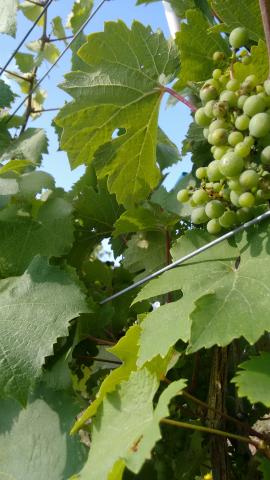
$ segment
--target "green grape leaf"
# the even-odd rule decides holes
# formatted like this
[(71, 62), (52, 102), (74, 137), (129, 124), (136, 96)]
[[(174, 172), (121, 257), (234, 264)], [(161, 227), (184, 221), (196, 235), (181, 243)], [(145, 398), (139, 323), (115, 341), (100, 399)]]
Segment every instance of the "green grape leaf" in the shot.
[(152, 205), (149, 203), (145, 203), (144, 205), (136, 208), (130, 209), (125, 211), (115, 223), (115, 227), (114, 236), (116, 236), (127, 233), (141, 231), (164, 231), (170, 226), (174, 225), (178, 219), (177, 217), (169, 213), (163, 211), (160, 207), (156, 205)]
[(260, 458), (259, 461), (260, 461), (260, 465), (258, 469), (259, 471), (263, 473), (263, 480), (270, 480), (270, 463), (269, 459), (265, 458)]
[(85, 423), (87, 421), (96, 414), (98, 408), (104, 400), (105, 397), (111, 392), (113, 392), (120, 383), (128, 379), (132, 371), (136, 370), (136, 361), (138, 349), (138, 343), (140, 332), (140, 328), (137, 324), (128, 329), (124, 337), (121, 338), (116, 345), (108, 350), (110, 352), (124, 363), (116, 369), (111, 371), (109, 375), (105, 379), (102, 384), (96, 398), (77, 421), (72, 429), (71, 433), (77, 432)]
[(254, 357), (238, 366), (240, 369), (232, 381), (235, 383), (238, 389), (238, 395), (241, 397), (247, 397), (251, 403), (262, 402), (265, 406), (270, 407), (270, 373), (269, 369), (270, 359), (270, 353), (264, 352), (259, 355), (261, 356)]
[(21, 72), (26, 73), (28, 73), (32, 71), (34, 67), (34, 59), (33, 55), (25, 53), (20, 53), (19, 51), (15, 56), (16, 63)]
[(168, 167), (177, 162), (181, 159), (179, 151), (176, 145), (172, 142), (161, 128), (159, 128), (158, 133), (157, 156), (157, 160), (161, 170), (163, 170)]
[[(38, 5), (32, 4), (26, 0), (22, 3), (19, 4), (19, 8), (23, 13), (27, 19), (33, 22), (36, 20), (41, 13), (43, 9), (43, 7)], [(39, 21), (37, 25), (42, 26), (44, 22), (44, 17), (42, 17)]]
[[(156, 162), (157, 120), (162, 91), (160, 84), (172, 80), (178, 67), (178, 53), (172, 43), (168, 43), (160, 32), (154, 34), (150, 28), (134, 22), (130, 31), (123, 22), (106, 22), (104, 32), (90, 35), (86, 44), (80, 49), (79, 54), (83, 61), (91, 66), (89, 72), (75, 72), (68, 74), (62, 88), (73, 97), (74, 101), (63, 108), (56, 119), (56, 123), (63, 127), (62, 148), (67, 151), (72, 167), (92, 161), (96, 153), (97, 171), (99, 178), (109, 177), (108, 182), (109, 191), (116, 194), (118, 202), (130, 206), (146, 197), (159, 181), (160, 173)], [(124, 129), (124, 134), (115, 138), (114, 134), (120, 128)], [(119, 38), (123, 39), (119, 49)]]
[(15, 97), (15, 96), (8, 85), (1, 79), (0, 80), (0, 108), (10, 107), (10, 106), (13, 101)]
[(69, 322), (78, 315), (89, 310), (85, 298), (75, 280), (75, 273), (69, 274), (58, 267), (49, 265), (46, 259), (37, 256), (31, 263), (23, 275), (19, 277), (8, 278), (0, 281), (0, 306), (1, 314), (0, 327), (1, 335), (0, 358), (0, 388), (1, 396), (13, 397), (25, 406), (29, 391), (41, 374), (45, 358), (53, 353), (53, 345), (59, 337), (67, 336)]
[[(194, 8), (196, 0), (181, 0), (181, 2), (178, 1), (180, 0), (168, 0), (168, 2), (172, 7), (177, 15), (181, 18), (185, 16), (185, 12), (190, 9)], [(147, 4), (159, 1), (161, 0), (137, 0), (137, 1), (136, 5)]]
[(0, 195), (16, 195), (19, 191), (19, 187), (18, 183), (16, 179), (6, 178), (0, 178)]
[(241, 26), (246, 28), (249, 34), (250, 39), (257, 41), (260, 39), (264, 39), (264, 35), (263, 30), (259, 5), (259, 1), (249, 0), (239, 0), (236, 2), (233, 0), (212, 0), (212, 5), (214, 10), (217, 15), (230, 29), (230, 31), (237, 27)]
[(192, 122), (189, 127), (186, 138), (183, 142), (182, 147), (182, 155), (187, 155), (185, 154), (191, 153), (191, 158), (192, 162), (198, 167), (208, 165), (212, 159), (211, 148), (210, 144), (206, 140), (203, 135), (203, 129), (194, 122)]
[(21, 170), (28, 166), (32, 166), (34, 165), (30, 162), (26, 160), (12, 160), (8, 162), (5, 165), (1, 166), (0, 171), (0, 175), (6, 174), (7, 172), (11, 172), (20, 173)]
[(42, 154), (48, 153), (48, 141), (44, 130), (36, 128), (29, 128), (24, 132), (16, 139), (13, 140), (5, 151), (1, 154), (0, 158), (0, 162), (11, 159), (25, 159), (34, 163), (37, 164), (41, 163)]
[(263, 83), (268, 76), (268, 72), (269, 68), (268, 63), (268, 57), (267, 48), (265, 42), (259, 39), (258, 45), (251, 46), (251, 60), (248, 66), (240, 62), (236, 62), (234, 66), (234, 73), (235, 77), (241, 81), (243, 81), (248, 75), (255, 74), (259, 81), (259, 82)]
[(229, 54), (229, 50), (225, 40), (221, 36), (220, 34), (214, 32), (208, 33), (209, 24), (200, 11), (196, 10), (187, 10), (187, 23), (183, 23), (181, 26), (181, 31), (176, 34), (176, 43), (180, 51), (181, 63), (181, 68), (178, 81), (175, 86), (176, 90), (182, 88), (190, 81), (200, 81), (208, 79), (211, 75), (211, 73), (215, 67), (212, 57), (213, 53), (218, 50)]
[(54, 179), (51, 175), (46, 172), (38, 170), (40, 171), (34, 171), (21, 175), (18, 180), (21, 195), (24, 197), (33, 197), (36, 193), (40, 193), (44, 189), (54, 190), (55, 183)]
[[(149, 458), (152, 449), (161, 436), (159, 428), (159, 423), (161, 419), (169, 414), (168, 405), (171, 399), (185, 387), (185, 381), (180, 380), (171, 384), (161, 395), (155, 410), (153, 408), (153, 399), (158, 387), (157, 377), (146, 369), (143, 369), (132, 373), (128, 381), (121, 384), (116, 391), (109, 395), (103, 402), (103, 408), (99, 410), (93, 422), (92, 445), (88, 460), (79, 477), (82, 480), (88, 479), (90, 475), (101, 480), (107, 480), (109, 474), (113, 469), (116, 462), (124, 461), (129, 469), (135, 472), (139, 471), (146, 458)], [(103, 452), (107, 452), (106, 457)]]
[[(61, 39), (65, 38), (66, 37), (66, 33), (63, 25), (62, 20), (60, 16), (58, 16), (52, 19), (52, 21), (53, 34), (54, 34), (56, 38)], [(67, 44), (67, 40), (65, 40), (66, 45)]]
[(68, 27), (72, 29), (73, 33), (75, 34), (84, 22), (86, 21), (90, 14), (93, 7), (93, 0), (77, 0), (73, 5), (72, 11), (69, 17), (69, 20)]
[(38, 55), (35, 61), (36, 65), (40, 65), (43, 59), (46, 59), (48, 62), (53, 63), (56, 61), (60, 54), (60, 52), (58, 48), (52, 42), (48, 43), (45, 44), (43, 48), (42, 47), (42, 41), (40, 40), (36, 40), (27, 44), (27, 48), (31, 51), (38, 53)]
[(87, 448), (83, 445), (78, 437), (70, 438), (68, 430), (78, 412), (78, 407), (75, 397), (69, 392), (54, 391), (40, 386), (30, 398), (26, 408), (22, 408), (13, 400), (0, 400), (0, 406), (2, 418), (0, 429), (0, 442), (1, 456), (0, 463), (1, 479), (32, 480), (36, 479), (43, 480), (61, 480), (69, 478), (81, 467), (82, 468), (87, 457)]
[[(37, 214), (33, 219), (29, 215), (23, 216), (17, 210), (13, 208), (2, 210), (0, 217), (0, 277), (4, 277), (22, 274), (35, 255), (49, 256), (60, 256), (68, 252), (72, 245), (73, 239), (73, 229), (72, 206), (64, 198), (49, 198), (46, 202), (42, 202)], [(0, 189), (1, 187), (1, 182), (16, 181), (11, 179), (0, 179)], [(8, 189), (5, 194), (11, 194)]]
[(133, 235), (127, 243), (127, 247), (124, 254), (123, 266), (131, 273), (135, 274), (134, 281), (136, 281), (151, 273), (152, 273), (165, 266), (167, 260), (166, 249), (166, 237), (164, 233), (160, 232), (143, 232)]
[(16, 33), (16, 20), (17, 8), (18, 4), (17, 0), (0, 0), (0, 9), (1, 13), (0, 18), (0, 31), (1, 33), (5, 33), (14, 37), (15, 37)]
[[(191, 314), (191, 335), (189, 352), (194, 352), (202, 348), (209, 348), (215, 345), (224, 346), (229, 344), (232, 340), (243, 336), (249, 343), (254, 344), (264, 332), (270, 330), (270, 320), (268, 312), (268, 306), (270, 299), (269, 277), (268, 273), (270, 264), (269, 249), (269, 225), (265, 224), (255, 229), (249, 229), (248, 233), (243, 235), (242, 248), (240, 255), (240, 261), (224, 261), (222, 265), (215, 261), (216, 272), (219, 272), (219, 278), (216, 282), (211, 280), (208, 290), (204, 289), (206, 294), (197, 300), (195, 309)], [(209, 270), (204, 263), (204, 274), (209, 276)]]

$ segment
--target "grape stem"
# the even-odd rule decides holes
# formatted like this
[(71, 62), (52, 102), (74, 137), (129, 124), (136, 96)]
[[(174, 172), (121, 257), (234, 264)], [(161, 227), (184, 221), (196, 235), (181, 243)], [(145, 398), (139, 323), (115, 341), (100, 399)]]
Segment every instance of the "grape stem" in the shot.
[[(261, 13), (266, 42), (267, 46), (269, 63), (269, 68), (270, 66), (270, 0), (259, 0), (260, 9)], [(270, 78), (270, 70), (269, 73), (268, 78)]]
[(194, 112), (198, 109), (190, 102), (186, 99), (186, 98), (179, 94), (174, 90), (169, 87), (162, 87), (162, 91), (168, 93), (172, 96), (174, 97), (180, 102), (184, 104), (189, 107), (192, 112)]

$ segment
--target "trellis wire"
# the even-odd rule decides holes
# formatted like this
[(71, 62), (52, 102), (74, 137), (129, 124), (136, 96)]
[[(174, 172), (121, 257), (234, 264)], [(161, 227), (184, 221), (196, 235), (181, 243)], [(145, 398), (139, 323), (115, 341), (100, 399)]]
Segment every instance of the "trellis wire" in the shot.
[(161, 274), (174, 268), (182, 264), (188, 260), (213, 247), (217, 245), (227, 239), (231, 238), (236, 234), (268, 218), (270, 218), (270, 210), (264, 213), (249, 221), (217, 238), (203, 246), (188, 254), (172, 263), (149, 275), (120, 291), (106, 298), (100, 302), (100, 306), (107, 303), (138, 287), (155, 278)]
[(31, 27), (18, 45), (4, 66), (1, 68), (0, 73), (0, 78), (3, 73), (4, 73), (6, 69), (20, 49), (33, 30), (45, 13), (49, 7), (53, 0), (48, 0), (43, 6), (41, 5), (43, 9)]
[(102, 0), (96, 8), (90, 15), (87, 19), (79, 29), (68, 44), (61, 53), (55, 61), (47, 71), (39, 80), (30, 91), (28, 94), (22, 101), (16, 109), (10, 116), (7, 120), (6, 124), (7, 123), (12, 119), (28, 99), (35, 91), (41, 84), (50, 73), (74, 42), (78, 37), (79, 35), (98, 12), (105, 3), (112, 0)]

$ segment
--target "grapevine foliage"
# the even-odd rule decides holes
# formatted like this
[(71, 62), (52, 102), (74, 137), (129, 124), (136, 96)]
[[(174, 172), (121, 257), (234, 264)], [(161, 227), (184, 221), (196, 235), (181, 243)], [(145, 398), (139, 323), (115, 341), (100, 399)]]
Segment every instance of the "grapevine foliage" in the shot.
[[(84, 164), (86, 172), (68, 193), (56, 186), (53, 177), (42, 169), (43, 156), (50, 151), (46, 130), (34, 126), (46, 106), (46, 94), (41, 85), (32, 93), (44, 63), (53, 63), (70, 35), (76, 33), (92, 11), (93, 0), (77, 0), (73, 5), (66, 26), (61, 17), (42, 16), (37, 27), (38, 36), (17, 53), (13, 64), (0, 81), (0, 405), (2, 422), (0, 428), (0, 476), (22, 480), (133, 480), (168, 480), (270, 479), (268, 420), (270, 403), (270, 342), (269, 222), (260, 223), (147, 283), (104, 304), (108, 297), (213, 240), (217, 236), (268, 209), (270, 194), (270, 94), (268, 53), (258, 0), (169, 1), (182, 26), (174, 41), (135, 20), (129, 28), (123, 21), (105, 23), (104, 30), (87, 36), (81, 32), (72, 46), (71, 67), (60, 87), (71, 97), (53, 120), (60, 148), (67, 153), (71, 168)], [(166, 92), (185, 102), (194, 113), (181, 152), (158, 124), (160, 104)], [(0, 32), (16, 38), (16, 17), (21, 14), (33, 23), (44, 7), (31, 1), (0, 0)], [(164, 186), (167, 169), (187, 154), (191, 154), (192, 170), (178, 177), (170, 193)], [(16, 98), (12, 85), (23, 94), (31, 93), (24, 112), (12, 116)], [(152, 4), (155, 0), (138, 0), (136, 4)]]

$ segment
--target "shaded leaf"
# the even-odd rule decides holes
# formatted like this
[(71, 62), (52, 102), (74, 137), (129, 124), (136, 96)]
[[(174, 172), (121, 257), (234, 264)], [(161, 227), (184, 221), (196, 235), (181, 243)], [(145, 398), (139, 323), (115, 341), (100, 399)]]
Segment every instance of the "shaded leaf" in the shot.
[(15, 97), (15, 96), (8, 85), (1, 79), (0, 80), (0, 108), (9, 107), (13, 101)]
[(17, 138), (13, 140), (5, 151), (0, 157), (0, 161), (12, 159), (25, 159), (37, 164), (39, 164), (44, 153), (48, 153), (47, 147), (48, 143), (46, 135), (44, 129), (29, 128), (24, 132)]
[(238, 395), (241, 397), (247, 397), (251, 403), (262, 402), (265, 406), (270, 407), (270, 371), (269, 367), (270, 363), (270, 353), (265, 352), (260, 354), (260, 356), (251, 358), (251, 359), (239, 365), (240, 369), (233, 381), (238, 386)]

